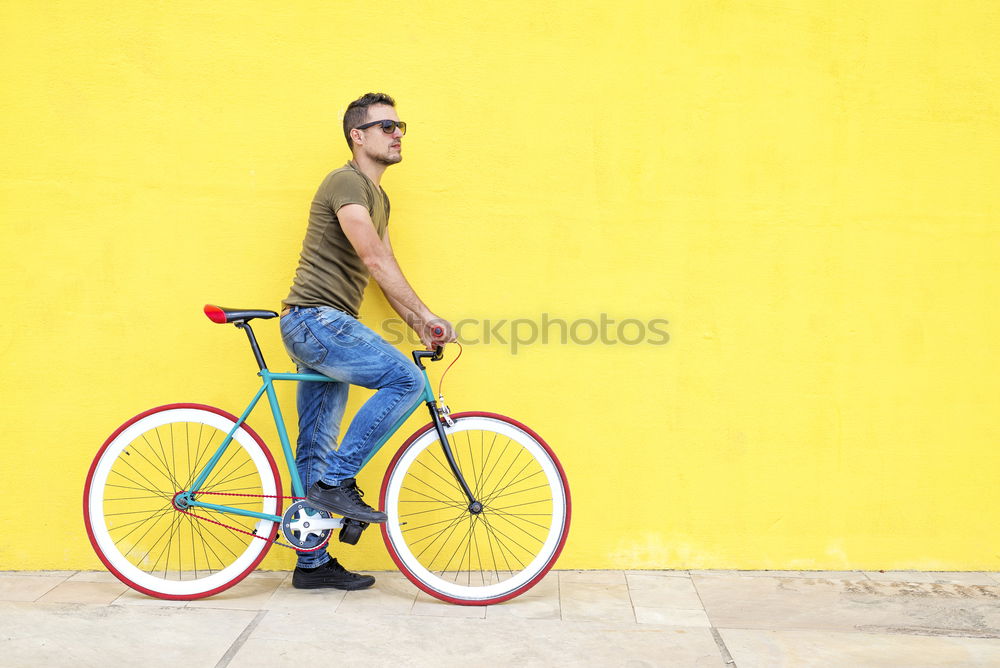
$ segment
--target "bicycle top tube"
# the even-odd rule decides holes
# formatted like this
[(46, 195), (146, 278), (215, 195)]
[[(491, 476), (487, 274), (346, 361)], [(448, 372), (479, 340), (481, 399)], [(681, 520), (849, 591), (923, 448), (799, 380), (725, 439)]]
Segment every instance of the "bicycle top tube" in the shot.
[(272, 372), (265, 369), (258, 374), (266, 380), (286, 380), (297, 381), (320, 382), (336, 382), (336, 379), (321, 374), (294, 372)]
[[(264, 392), (273, 391), (273, 381), (323, 382), (338, 382), (338, 380), (321, 374), (294, 372), (271, 372), (265, 368), (257, 373), (263, 380)], [(417, 403), (429, 401), (433, 402), (434, 398), (426, 368), (415, 359), (424, 377), (424, 391)], [(415, 356), (421, 352), (425, 352), (429, 355), (434, 354), (427, 351), (414, 351)]]

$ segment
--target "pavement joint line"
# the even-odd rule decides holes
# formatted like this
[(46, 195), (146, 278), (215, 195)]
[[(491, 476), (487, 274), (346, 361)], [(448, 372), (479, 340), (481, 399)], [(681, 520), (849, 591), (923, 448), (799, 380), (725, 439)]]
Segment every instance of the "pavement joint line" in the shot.
[(738, 668), (719, 631), (713, 626), (710, 629), (711, 634), (722, 656), (724, 663), (728, 666), (733, 666), (733, 668)]
[(557, 571), (556, 578), (556, 600), (558, 605), (559, 617), (559, 621), (562, 622), (564, 621), (563, 614), (562, 597), (561, 586), (561, 575)]
[(635, 609), (634, 602), (632, 598), (632, 593), (630, 584), (626, 573), (623, 572), (623, 577), (625, 578), (626, 586), (626, 591), (629, 598), (630, 607), (632, 611), (633, 615), (633, 621), (638, 625), (638, 618)]
[(247, 625), (240, 635), (234, 641), (226, 652), (217, 663), (215, 668), (226, 668), (238, 652), (249, 638), (249, 637), (267, 614), (269, 610), (260, 610), (255, 616)]
[(54, 584), (43, 592), (37, 597), (30, 602), (37, 603), (43, 597), (52, 591), (57, 587), (69, 581), (71, 577), (77, 573), (75, 572), (70, 575), (65, 576), (61, 581)]
[(694, 578), (689, 575), (688, 578), (702, 606), (702, 610), (710, 621), (710, 632), (720, 652), (721, 657), (725, 665), (738, 668), (735, 661), (727, 647), (720, 633), (709, 616), (708, 612)]

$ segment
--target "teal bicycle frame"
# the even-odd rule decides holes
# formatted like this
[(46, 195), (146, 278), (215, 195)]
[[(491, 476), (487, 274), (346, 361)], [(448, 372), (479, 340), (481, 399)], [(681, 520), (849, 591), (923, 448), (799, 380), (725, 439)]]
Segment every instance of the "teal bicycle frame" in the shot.
[[(305, 497), (305, 492), (295, 464), (295, 458), (287, 432), (273, 381), (335, 382), (331, 378), (317, 374), (271, 372), (262, 366), (259, 375), (264, 381), (245, 410), (190, 487), (177, 497), (177, 502), (186, 507), (198, 507), (281, 523), (281, 516), (199, 501), (196, 497), (199, 490), (223, 455), (235, 435), (263, 396), (267, 396), (289, 472), (294, 496)], [(373, 448), (361, 465), (365, 466), (413, 413), (421, 403), (435, 403), (426, 369), (420, 365), (424, 380), (424, 387), (422, 395), (391, 429)]]

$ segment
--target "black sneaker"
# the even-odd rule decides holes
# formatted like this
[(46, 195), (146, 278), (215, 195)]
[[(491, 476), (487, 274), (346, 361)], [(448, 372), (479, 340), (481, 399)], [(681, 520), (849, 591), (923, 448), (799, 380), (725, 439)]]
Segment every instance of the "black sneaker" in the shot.
[(311, 486), (307, 494), (307, 501), (313, 506), (346, 517), (368, 523), (384, 523), (387, 519), (386, 514), (375, 510), (361, 500), (363, 493), (356, 485), (354, 478), (349, 478), (342, 481), (340, 485), (335, 487), (325, 488), (316, 483)]
[(294, 588), (301, 589), (333, 588), (344, 590), (358, 590), (367, 588), (373, 585), (375, 581), (374, 577), (351, 572), (339, 564), (338, 560), (334, 558), (324, 564), (314, 569), (307, 570), (296, 568), (293, 573), (292, 583)]

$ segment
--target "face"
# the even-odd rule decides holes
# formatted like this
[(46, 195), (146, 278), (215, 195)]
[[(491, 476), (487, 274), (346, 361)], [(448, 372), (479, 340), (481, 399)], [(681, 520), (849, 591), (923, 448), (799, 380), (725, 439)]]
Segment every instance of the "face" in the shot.
[[(396, 126), (391, 133), (386, 133), (377, 125), (376, 125), (365, 129), (352, 131), (361, 134), (361, 141), (360, 145), (355, 140), (355, 150), (362, 152), (367, 156), (377, 162), (387, 165), (399, 163), (402, 159), (401, 150), (402, 131)], [(385, 120), (400, 120), (393, 107), (386, 105), (373, 105), (368, 108), (366, 122)]]

